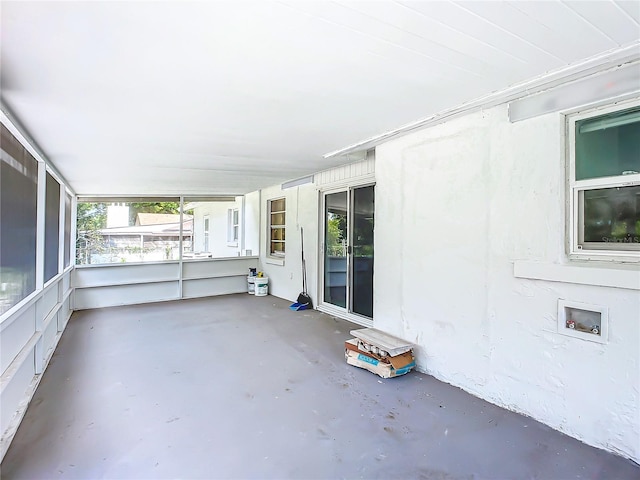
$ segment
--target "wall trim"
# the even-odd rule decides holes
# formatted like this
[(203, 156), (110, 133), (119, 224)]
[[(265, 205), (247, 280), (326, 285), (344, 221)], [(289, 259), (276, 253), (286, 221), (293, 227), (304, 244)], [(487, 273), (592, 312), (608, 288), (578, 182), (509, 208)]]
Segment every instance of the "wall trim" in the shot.
[(514, 264), (514, 277), (518, 278), (587, 285), (605, 287), (619, 288), (640, 291), (640, 271), (637, 266), (627, 265), (597, 265), (576, 263), (572, 264), (562, 264), (544, 263), (516, 260)]

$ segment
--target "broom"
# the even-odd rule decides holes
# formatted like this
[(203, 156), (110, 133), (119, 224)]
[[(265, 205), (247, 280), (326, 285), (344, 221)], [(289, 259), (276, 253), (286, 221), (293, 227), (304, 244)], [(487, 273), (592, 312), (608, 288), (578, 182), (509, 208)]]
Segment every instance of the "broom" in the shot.
[(301, 305), (305, 305), (305, 308), (309, 309), (313, 309), (312, 301), (311, 297), (307, 293), (306, 268), (306, 264), (304, 254), (304, 238), (303, 229), (301, 226), (301, 251), (302, 269), (303, 287), (303, 291), (299, 295), (297, 299), (297, 303)]

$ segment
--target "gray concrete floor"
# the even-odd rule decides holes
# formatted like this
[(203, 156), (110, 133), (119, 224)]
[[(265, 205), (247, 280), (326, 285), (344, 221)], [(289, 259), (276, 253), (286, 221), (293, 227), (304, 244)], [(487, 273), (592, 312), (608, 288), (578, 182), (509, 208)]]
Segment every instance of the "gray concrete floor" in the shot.
[(355, 325), (317, 312), (291, 312), (289, 302), (270, 296), (231, 295), (211, 298), (75, 312), (1, 467), (2, 479), (195, 478), (220, 479), (242, 478), (313, 479), (361, 478), (404, 479), (567, 479), (571, 478), (640, 479), (640, 467), (627, 460), (583, 444), (530, 419), (499, 408), (416, 371), (388, 381), (345, 363), (343, 343)]

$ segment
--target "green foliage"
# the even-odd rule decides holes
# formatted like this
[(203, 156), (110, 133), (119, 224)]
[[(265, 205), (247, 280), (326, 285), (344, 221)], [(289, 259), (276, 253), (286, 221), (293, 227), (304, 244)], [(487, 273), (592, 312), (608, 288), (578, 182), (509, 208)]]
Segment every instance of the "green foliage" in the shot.
[[(107, 254), (114, 255), (118, 254), (105, 240), (99, 231), (107, 227), (107, 211), (108, 203), (92, 202), (83, 202), (77, 204), (77, 264), (91, 264), (91, 254)], [(179, 202), (134, 202), (129, 204), (129, 225), (134, 225), (138, 213), (175, 214), (179, 214)], [(147, 252), (139, 247), (125, 247), (122, 253), (143, 255)], [(164, 253), (169, 258), (172, 253), (168, 251)], [(127, 261), (124, 256), (119, 261)]]
[(97, 203), (83, 202), (77, 204), (77, 232), (95, 231), (106, 227), (107, 217), (107, 207), (106, 203)]
[(103, 251), (105, 247), (103, 239), (98, 230), (106, 227), (107, 219), (107, 207), (106, 203), (82, 202), (77, 204), (77, 235), (76, 242), (77, 264), (91, 263), (90, 251)]
[(344, 215), (330, 214), (330, 218), (327, 220), (326, 229), (326, 247), (328, 255), (337, 256), (342, 256), (346, 253), (344, 251), (346, 239), (344, 237), (344, 233), (346, 233), (346, 218)]
[(343, 231), (341, 227), (341, 223), (342, 217), (337, 216), (332, 218), (327, 221), (326, 242), (327, 246), (331, 246), (342, 245), (343, 235)]

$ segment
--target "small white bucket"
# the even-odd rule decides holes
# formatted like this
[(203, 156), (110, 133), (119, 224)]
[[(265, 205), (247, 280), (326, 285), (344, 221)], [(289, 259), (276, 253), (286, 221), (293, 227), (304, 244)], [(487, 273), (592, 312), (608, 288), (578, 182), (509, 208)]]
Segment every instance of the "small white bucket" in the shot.
[(248, 293), (250, 294), (254, 294), (255, 292), (255, 284), (254, 282), (256, 278), (255, 276), (249, 276), (247, 277), (248, 287)]
[(255, 295), (258, 296), (264, 296), (268, 295), (268, 277), (255, 277), (254, 284), (255, 282)]

